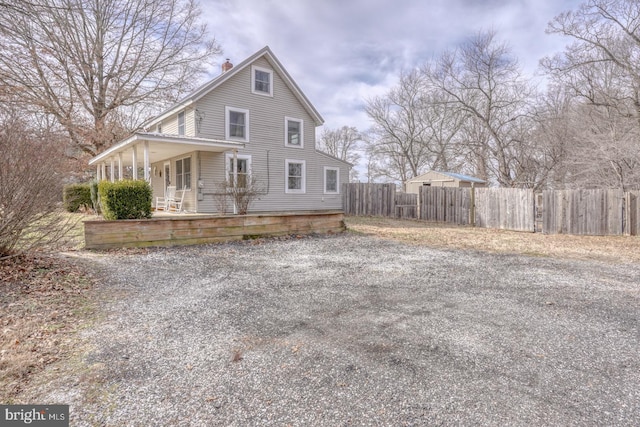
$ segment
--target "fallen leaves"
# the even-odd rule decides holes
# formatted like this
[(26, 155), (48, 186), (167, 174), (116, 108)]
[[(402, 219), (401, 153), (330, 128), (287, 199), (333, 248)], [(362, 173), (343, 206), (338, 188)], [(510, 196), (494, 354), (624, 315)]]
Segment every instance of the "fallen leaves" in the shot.
[(0, 325), (3, 331), (0, 340), (0, 401), (11, 401), (16, 397), (33, 375), (41, 371), (47, 366), (65, 357), (65, 354), (73, 348), (73, 333), (81, 323), (76, 310), (90, 305), (88, 295), (92, 285), (92, 280), (82, 269), (60, 257), (35, 255), (12, 258), (0, 262)]

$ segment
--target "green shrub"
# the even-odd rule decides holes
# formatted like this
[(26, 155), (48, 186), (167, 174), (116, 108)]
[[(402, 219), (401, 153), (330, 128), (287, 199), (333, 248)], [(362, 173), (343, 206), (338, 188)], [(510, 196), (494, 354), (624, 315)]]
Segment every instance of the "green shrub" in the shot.
[(127, 219), (134, 219), (151, 218), (152, 189), (149, 184), (144, 181), (125, 180), (116, 182), (102, 181), (98, 184), (98, 192), (104, 218), (108, 220)]
[(88, 208), (92, 206), (90, 184), (86, 183), (82, 184), (71, 184), (64, 186), (63, 193), (63, 205), (65, 210), (69, 212), (77, 212), (81, 207)]

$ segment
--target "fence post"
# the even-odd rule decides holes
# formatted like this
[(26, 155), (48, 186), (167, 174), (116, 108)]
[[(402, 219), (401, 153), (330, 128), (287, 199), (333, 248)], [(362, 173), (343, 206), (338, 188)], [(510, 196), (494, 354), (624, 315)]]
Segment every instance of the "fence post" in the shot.
[(475, 227), (475, 186), (473, 182), (471, 184), (470, 201), (469, 218), (469, 222), (472, 227)]
[(631, 236), (637, 235), (637, 227), (638, 221), (637, 214), (638, 216), (637, 198), (636, 194), (632, 192), (624, 192), (624, 208), (623, 221), (624, 235)]

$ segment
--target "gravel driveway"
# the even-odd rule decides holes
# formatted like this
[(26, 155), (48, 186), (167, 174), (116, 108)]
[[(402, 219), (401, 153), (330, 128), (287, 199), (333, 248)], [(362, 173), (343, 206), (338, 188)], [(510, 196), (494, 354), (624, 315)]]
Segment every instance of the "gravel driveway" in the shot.
[(84, 334), (92, 347), (83, 360), (87, 370), (100, 372), (91, 383), (79, 378), (48, 391), (48, 398), (71, 404), (72, 425), (145, 426), (278, 426), (529, 425), (588, 426), (640, 425), (640, 266), (430, 249), (359, 235), (344, 235), (151, 250), (146, 254), (126, 255), (99, 254), (90, 260), (105, 278), (104, 317)]

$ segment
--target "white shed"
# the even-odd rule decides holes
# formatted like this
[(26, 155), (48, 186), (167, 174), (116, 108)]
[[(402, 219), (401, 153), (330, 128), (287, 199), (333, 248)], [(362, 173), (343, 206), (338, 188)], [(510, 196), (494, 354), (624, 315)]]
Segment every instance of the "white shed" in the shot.
[(487, 187), (487, 182), (481, 179), (457, 173), (436, 171), (430, 171), (428, 172), (405, 182), (405, 192), (408, 193), (419, 194), (419, 188), (424, 186), (441, 187)]

